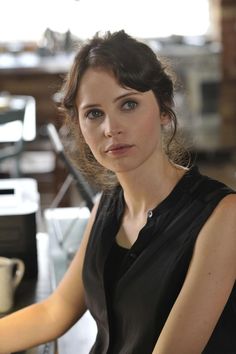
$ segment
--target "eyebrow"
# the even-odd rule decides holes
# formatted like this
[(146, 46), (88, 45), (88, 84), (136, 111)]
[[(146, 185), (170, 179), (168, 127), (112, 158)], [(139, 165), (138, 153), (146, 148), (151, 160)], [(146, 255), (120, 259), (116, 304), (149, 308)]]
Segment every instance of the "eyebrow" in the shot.
[[(128, 92), (117, 97), (113, 100), (113, 104), (114, 103), (126, 97), (132, 96), (134, 95), (138, 95), (139, 93), (140, 92), (131, 91), (133, 92)], [(92, 103), (87, 103), (89, 104), (82, 105), (81, 108), (83, 110), (87, 110), (85, 109), (98, 107), (102, 106), (100, 104)]]
[(140, 94), (141, 93), (134, 91), (130, 91), (132, 92), (128, 92), (117, 97), (113, 100), (113, 102), (117, 102), (117, 101), (126, 97)]
[(81, 106), (81, 109), (84, 110), (88, 109), (89, 108), (93, 108), (98, 107), (101, 105), (99, 104), (93, 103), (95, 104), (86, 104)]

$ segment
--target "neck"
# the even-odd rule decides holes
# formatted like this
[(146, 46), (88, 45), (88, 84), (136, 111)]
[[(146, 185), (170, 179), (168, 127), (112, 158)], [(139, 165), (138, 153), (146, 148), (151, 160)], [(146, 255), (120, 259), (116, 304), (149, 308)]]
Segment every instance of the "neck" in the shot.
[(132, 217), (147, 214), (148, 211), (156, 207), (161, 201), (165, 199), (175, 186), (186, 170), (180, 166), (175, 165), (166, 159), (162, 160), (148, 169), (149, 173), (147, 173), (144, 165), (135, 170), (120, 174), (117, 175), (119, 181), (123, 189), (126, 206), (126, 213)]

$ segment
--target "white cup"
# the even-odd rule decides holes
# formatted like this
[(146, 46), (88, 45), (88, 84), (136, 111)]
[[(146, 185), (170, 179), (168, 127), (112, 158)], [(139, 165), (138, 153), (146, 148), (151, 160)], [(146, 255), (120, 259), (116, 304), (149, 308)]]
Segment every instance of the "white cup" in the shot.
[(22, 279), (24, 274), (25, 268), (24, 264), (22, 260), (16, 258), (12, 258), (0, 257), (0, 313), (4, 313), (9, 311), (13, 307), (14, 301), (14, 294), (16, 289), (20, 283)]

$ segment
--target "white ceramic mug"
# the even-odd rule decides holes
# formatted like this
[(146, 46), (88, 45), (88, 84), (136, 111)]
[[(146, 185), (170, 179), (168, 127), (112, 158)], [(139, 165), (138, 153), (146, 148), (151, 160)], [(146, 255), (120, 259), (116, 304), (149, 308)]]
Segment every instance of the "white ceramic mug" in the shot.
[(0, 257), (0, 313), (4, 313), (9, 311), (13, 307), (14, 301), (14, 294), (16, 289), (20, 283), (22, 279), (24, 274), (25, 268), (24, 264), (22, 260), (16, 258), (12, 258)]

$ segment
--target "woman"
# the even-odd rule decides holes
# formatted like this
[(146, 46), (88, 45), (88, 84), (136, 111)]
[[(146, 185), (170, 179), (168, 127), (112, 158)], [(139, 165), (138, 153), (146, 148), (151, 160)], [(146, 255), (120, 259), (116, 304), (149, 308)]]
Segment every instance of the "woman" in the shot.
[[(91, 353), (102, 354), (191, 354), (231, 354), (236, 352), (236, 341), (235, 337), (236, 319), (235, 299), (236, 257), (236, 197), (230, 188), (199, 173), (197, 167), (187, 168), (177, 162), (179, 155), (174, 154), (172, 149), (176, 128), (176, 118), (173, 108), (173, 82), (151, 49), (120, 31), (103, 37), (96, 36), (79, 51), (63, 89), (64, 95), (62, 107), (66, 114), (69, 136), (73, 136), (78, 145), (74, 158), (87, 177), (102, 186), (104, 192), (92, 211), (82, 243), (66, 275), (56, 290), (47, 300), (6, 317), (0, 321), (0, 350), (1, 354), (49, 341), (61, 335), (75, 323), (88, 308), (97, 322), (98, 334)], [(163, 138), (166, 131), (170, 136), (166, 144)]]

